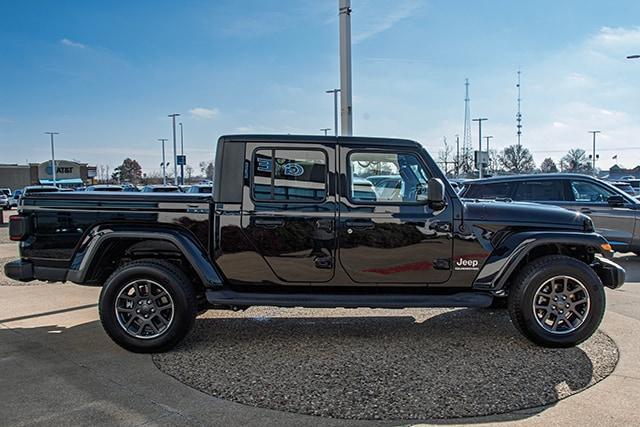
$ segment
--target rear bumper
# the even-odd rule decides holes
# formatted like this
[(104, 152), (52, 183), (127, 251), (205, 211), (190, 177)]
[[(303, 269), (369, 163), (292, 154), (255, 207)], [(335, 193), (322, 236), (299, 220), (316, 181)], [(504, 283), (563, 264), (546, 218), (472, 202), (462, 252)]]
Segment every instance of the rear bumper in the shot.
[(605, 286), (612, 289), (618, 289), (624, 284), (626, 276), (625, 269), (609, 259), (597, 257), (595, 263), (594, 268), (596, 272)]
[(4, 272), (6, 276), (17, 281), (27, 282), (35, 280), (39, 280), (53, 282), (65, 282), (68, 270), (64, 268), (42, 267), (40, 266), (34, 267), (31, 262), (22, 260), (16, 260), (5, 264)]
[(4, 272), (6, 276), (14, 280), (26, 282), (30, 281), (35, 280), (33, 270), (33, 265), (29, 262), (25, 262), (21, 260), (16, 260), (7, 263), (4, 268)]

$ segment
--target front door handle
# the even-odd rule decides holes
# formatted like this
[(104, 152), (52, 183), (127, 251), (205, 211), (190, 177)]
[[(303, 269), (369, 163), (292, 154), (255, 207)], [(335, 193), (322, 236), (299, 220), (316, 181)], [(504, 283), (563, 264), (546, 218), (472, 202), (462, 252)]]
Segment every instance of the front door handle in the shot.
[(253, 223), (257, 226), (265, 228), (276, 228), (284, 226), (284, 219), (270, 218), (256, 218)]
[(592, 213), (592, 210), (589, 208), (580, 208), (580, 212), (583, 213), (588, 214)]

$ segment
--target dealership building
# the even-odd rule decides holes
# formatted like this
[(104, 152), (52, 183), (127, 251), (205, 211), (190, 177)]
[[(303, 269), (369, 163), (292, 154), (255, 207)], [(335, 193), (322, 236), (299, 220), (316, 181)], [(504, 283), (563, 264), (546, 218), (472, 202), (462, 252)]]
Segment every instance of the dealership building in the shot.
[[(42, 163), (30, 163), (25, 165), (15, 164), (0, 164), (0, 187), (3, 188), (7, 187), (13, 190), (25, 187), (31, 185), (49, 185), (53, 184), (53, 172), (52, 163), (50, 160)], [(93, 184), (96, 175), (96, 166), (90, 166), (86, 163), (82, 163), (66, 160), (56, 160), (56, 185), (66, 187), (74, 187)]]

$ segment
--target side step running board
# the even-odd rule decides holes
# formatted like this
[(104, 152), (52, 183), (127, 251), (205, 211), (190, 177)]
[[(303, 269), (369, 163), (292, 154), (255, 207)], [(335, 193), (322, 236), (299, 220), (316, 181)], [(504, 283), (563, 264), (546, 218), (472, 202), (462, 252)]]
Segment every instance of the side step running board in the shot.
[(314, 293), (271, 293), (239, 292), (227, 289), (221, 290), (206, 290), (206, 298), (211, 305), (240, 306), (266, 306), (289, 307), (328, 308), (356, 308), (360, 307), (373, 308), (443, 307), (490, 307), (494, 297), (486, 293), (472, 292), (464, 292), (452, 294), (376, 294)]

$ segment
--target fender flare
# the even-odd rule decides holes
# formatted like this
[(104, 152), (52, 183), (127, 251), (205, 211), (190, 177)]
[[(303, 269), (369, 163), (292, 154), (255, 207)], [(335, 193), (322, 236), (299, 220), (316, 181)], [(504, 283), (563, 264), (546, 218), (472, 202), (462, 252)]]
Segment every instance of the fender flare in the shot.
[(606, 257), (611, 257), (613, 253), (604, 250), (601, 245), (609, 243), (604, 237), (597, 233), (572, 232), (560, 231), (530, 231), (526, 232), (517, 232), (508, 236), (495, 247), (474, 280), (473, 287), (480, 290), (490, 290), (496, 293), (503, 289), (507, 280), (524, 257), (536, 247), (547, 245), (580, 246), (593, 247), (595, 252), (601, 253)]
[(210, 261), (207, 251), (187, 233), (170, 228), (142, 228), (101, 225), (91, 230), (82, 241), (73, 258), (67, 276), (67, 280), (80, 284), (86, 283), (86, 277), (104, 244), (114, 239), (131, 240), (159, 240), (171, 243), (182, 253), (193, 268), (206, 288), (220, 288), (223, 284), (222, 277), (215, 265)]

